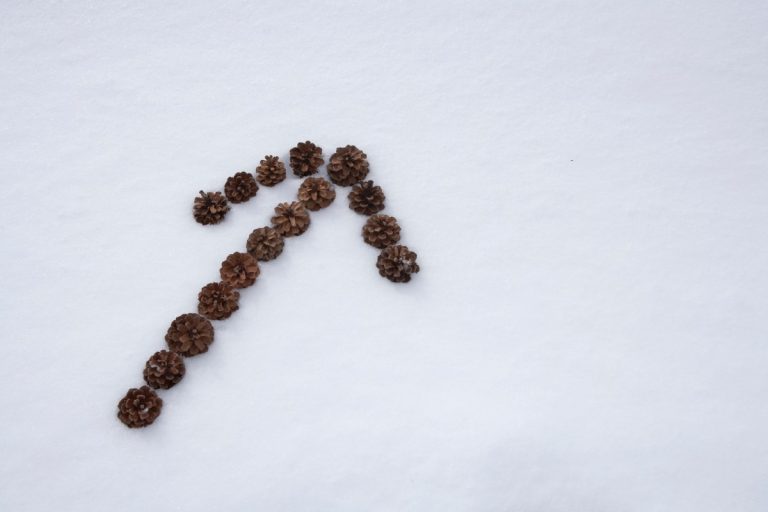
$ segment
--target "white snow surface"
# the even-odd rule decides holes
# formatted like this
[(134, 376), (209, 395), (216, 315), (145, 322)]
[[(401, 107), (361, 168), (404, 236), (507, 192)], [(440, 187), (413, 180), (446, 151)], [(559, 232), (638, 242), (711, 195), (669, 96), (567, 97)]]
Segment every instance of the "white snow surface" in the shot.
[[(0, 297), (0, 511), (268, 511), (763, 512), (768, 510), (768, 45), (768, 4), (762, 1), (370, 1), (366, 2), (202, 1), (125, 2), (4, 0), (0, 6), (0, 178), (2, 293)], [(387, 192), (386, 212), (401, 220), (404, 243), (417, 252), (422, 271), (407, 285), (390, 284), (375, 271), (377, 251), (361, 242), (362, 217), (348, 209), (344, 187), (331, 207), (313, 215), (308, 233), (289, 240), (280, 259), (264, 264), (256, 285), (243, 291), (238, 313), (215, 326), (216, 340), (207, 354), (187, 359), (187, 375), (177, 387), (160, 393), (165, 404), (158, 422), (145, 429), (128, 430), (116, 418), (116, 405), (127, 389), (142, 385), (141, 370), (176, 315), (195, 311), (199, 287), (217, 279), (220, 260), (243, 247), (250, 230), (268, 224), (273, 206), (294, 197), (299, 180), (293, 177), (232, 210), (222, 225), (204, 227), (192, 221), (191, 202), (198, 190), (221, 190), (227, 177), (308, 138), (323, 147), (326, 159), (338, 145), (355, 144), (368, 153), (372, 178)]]

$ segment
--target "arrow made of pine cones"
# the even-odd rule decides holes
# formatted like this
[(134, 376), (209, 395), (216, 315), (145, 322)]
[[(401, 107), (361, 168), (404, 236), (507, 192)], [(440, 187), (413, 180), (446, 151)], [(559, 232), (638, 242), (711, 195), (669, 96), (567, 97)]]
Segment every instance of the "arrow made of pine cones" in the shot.
[[(145, 427), (153, 423), (161, 413), (163, 402), (155, 390), (169, 388), (180, 382), (186, 372), (184, 358), (206, 353), (214, 338), (214, 329), (211, 320), (218, 321), (226, 319), (239, 309), (239, 290), (253, 285), (261, 272), (259, 263), (276, 259), (283, 251), (285, 238), (302, 235), (310, 226), (310, 211), (316, 211), (328, 206), (335, 200), (336, 192), (333, 185), (353, 187), (348, 195), (350, 210), (369, 217), (362, 229), (363, 241), (381, 251), (376, 264), (380, 275), (395, 283), (407, 283), (419, 269), (416, 253), (399, 244), (401, 229), (395, 217), (378, 213), (384, 209), (385, 196), (381, 188), (372, 181), (364, 181), (370, 171), (366, 153), (351, 144), (339, 149), (328, 160), (327, 171), (330, 182), (322, 177), (312, 177), (324, 163), (322, 149), (308, 140), (291, 149), (289, 164), (295, 175), (305, 179), (298, 188), (297, 201), (280, 203), (275, 207), (270, 226), (261, 227), (252, 231), (246, 242), (246, 252), (233, 252), (222, 262), (219, 273), (222, 280), (205, 285), (198, 294), (198, 312), (182, 314), (173, 320), (165, 335), (168, 350), (161, 350), (152, 355), (145, 364), (143, 374), (146, 385), (130, 389), (118, 404), (118, 418), (129, 428)], [(266, 155), (254, 173), (239, 172), (225, 181), (224, 192), (202, 192), (193, 201), (193, 217), (202, 225), (218, 224), (223, 221), (232, 203), (243, 203), (256, 196), (260, 184), (271, 188), (286, 179), (286, 167), (277, 156)]]

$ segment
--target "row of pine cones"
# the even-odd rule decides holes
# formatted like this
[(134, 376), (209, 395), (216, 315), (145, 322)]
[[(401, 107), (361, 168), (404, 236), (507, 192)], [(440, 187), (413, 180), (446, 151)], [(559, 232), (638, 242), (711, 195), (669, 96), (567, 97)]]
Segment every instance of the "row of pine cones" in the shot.
[[(197, 222), (205, 225), (216, 224), (222, 221), (230, 208), (228, 203), (243, 203), (254, 197), (258, 193), (259, 184), (270, 187), (277, 185), (286, 178), (286, 166), (277, 156), (267, 154), (256, 169), (255, 175), (247, 172), (239, 172), (227, 179), (224, 188), (224, 192), (200, 192), (200, 196), (195, 199), (193, 213)], [(349, 145), (337, 150), (330, 158), (327, 168), (330, 180), (337, 185), (344, 186), (352, 185), (365, 178), (368, 172), (368, 163), (365, 153), (354, 146)], [(309, 141), (299, 143), (289, 151), (289, 164), (294, 174), (299, 177), (307, 177), (317, 173), (324, 160), (321, 148)], [(313, 211), (324, 206), (304, 204)], [(306, 187), (318, 187), (316, 181)], [(333, 191), (329, 183), (322, 186)], [(326, 205), (333, 201), (332, 196)]]
[[(245, 252), (233, 252), (223, 261), (219, 270), (220, 281), (206, 284), (198, 294), (198, 312), (180, 315), (170, 324), (165, 337), (168, 349), (155, 352), (146, 363), (143, 374), (146, 386), (130, 389), (118, 405), (118, 418), (130, 428), (144, 427), (153, 423), (160, 414), (163, 402), (154, 390), (170, 388), (181, 381), (185, 373), (184, 357), (192, 357), (206, 352), (214, 339), (214, 329), (210, 320), (225, 320), (239, 309), (239, 290), (253, 285), (260, 274), (259, 262), (272, 261), (283, 252), (285, 238), (303, 234), (310, 226), (310, 211), (317, 211), (330, 205), (337, 195), (332, 184), (322, 177), (312, 177), (324, 162), (321, 148), (308, 141), (299, 144), (290, 151), (290, 165), (295, 175), (306, 178), (298, 188), (297, 201), (281, 203), (275, 207), (271, 225), (255, 229), (248, 237)], [(384, 208), (385, 197), (381, 188), (370, 181), (363, 181), (369, 170), (367, 155), (354, 146), (339, 148), (331, 157), (327, 167), (330, 180), (340, 186), (353, 186), (348, 198), (351, 210), (369, 216), (361, 232), (365, 242), (382, 251), (377, 263), (380, 274), (394, 282), (408, 282), (412, 274), (419, 271), (415, 253), (397, 243), (400, 239), (400, 227), (394, 217), (377, 213)], [(221, 221), (229, 210), (228, 202), (239, 203), (255, 197), (259, 184), (272, 187), (285, 179), (285, 165), (276, 157), (267, 155), (257, 168), (255, 176), (241, 171), (227, 180), (223, 195), (219, 192), (201, 192), (194, 202), (193, 214), (200, 224), (215, 224)]]
[(394, 282), (410, 282), (412, 274), (419, 272), (420, 268), (416, 262), (417, 254), (405, 246), (396, 244), (400, 241), (401, 229), (395, 217), (378, 213), (384, 209), (385, 196), (380, 186), (369, 180), (356, 184), (348, 196), (350, 208), (358, 213), (369, 216), (362, 230), (362, 235), (365, 242), (374, 247), (382, 250), (377, 261), (377, 265), (380, 275)]

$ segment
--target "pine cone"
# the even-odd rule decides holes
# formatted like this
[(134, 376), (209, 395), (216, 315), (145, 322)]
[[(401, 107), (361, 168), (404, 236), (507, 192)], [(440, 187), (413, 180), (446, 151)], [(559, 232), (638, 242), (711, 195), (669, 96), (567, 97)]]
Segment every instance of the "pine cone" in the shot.
[(118, 418), (126, 425), (130, 428), (138, 428), (147, 426), (153, 423), (161, 413), (162, 406), (163, 402), (152, 389), (147, 386), (143, 386), (140, 388), (132, 388), (126, 393), (125, 397), (121, 399), (118, 405)]
[(380, 275), (394, 282), (401, 282), (403, 283), (411, 281), (411, 274), (419, 272), (419, 267), (416, 261), (417, 256), (415, 252), (410, 251), (407, 246), (399, 245), (394, 245), (384, 248), (378, 258), (377, 265)]
[(229, 255), (222, 264), (220, 270), (220, 274), (222, 281), (236, 288), (243, 288), (253, 285), (260, 273), (258, 262), (254, 257), (247, 253), (236, 252)]
[(254, 230), (250, 235), (247, 241), (246, 247), (248, 252), (259, 261), (269, 261), (278, 257), (284, 249), (284, 242), (283, 238), (276, 230), (271, 227), (263, 227)]
[(212, 282), (203, 287), (198, 295), (198, 312), (210, 319), (215, 320), (222, 320), (230, 317), (232, 313), (238, 310), (239, 292), (228, 284), (220, 282)]
[(228, 200), (233, 203), (241, 203), (246, 201), (255, 196), (258, 190), (258, 186), (255, 179), (250, 173), (244, 172), (238, 172), (233, 176), (228, 178), (225, 184), (224, 191)]
[(381, 214), (377, 214), (369, 217), (362, 230), (362, 235), (366, 243), (376, 248), (381, 249), (394, 244), (400, 240), (400, 233), (401, 229), (395, 217)]
[(256, 169), (258, 182), (265, 186), (271, 187), (283, 181), (286, 177), (286, 169), (284, 164), (277, 156), (267, 155), (264, 159), (260, 161), (260, 165)]
[(364, 179), (368, 175), (369, 167), (366, 154), (353, 145), (349, 145), (343, 148), (337, 148), (336, 152), (330, 158), (327, 168), (328, 174), (332, 182), (341, 186), (350, 186)]
[(316, 211), (328, 206), (334, 201), (336, 194), (332, 184), (323, 178), (314, 178), (310, 177), (305, 179), (298, 189), (298, 198), (305, 208), (311, 211)]
[(175, 352), (171, 352), (164, 350), (155, 353), (146, 363), (143, 374), (144, 378), (148, 385), (156, 389), (169, 389), (180, 381), (183, 377), (185, 373), (185, 365), (182, 356)]
[(310, 218), (308, 213), (304, 207), (300, 202), (293, 202), (291, 203), (280, 203), (275, 209), (275, 214), (271, 220), (275, 229), (284, 237), (296, 236), (300, 235), (306, 231), (310, 224)]
[(179, 315), (172, 323), (164, 337), (171, 351), (176, 352), (184, 356), (189, 357), (202, 353), (207, 352), (209, 345), (214, 341), (214, 330), (210, 321), (201, 315), (192, 313)]
[(207, 192), (200, 191), (200, 196), (194, 199), (193, 214), (196, 221), (204, 225), (216, 224), (222, 221), (230, 208), (225, 197), (219, 192)]
[(290, 165), (295, 175), (301, 177), (305, 177), (316, 173), (318, 169), (324, 162), (322, 155), (322, 149), (309, 141), (297, 143), (297, 146), (290, 150)]
[(384, 209), (385, 196), (380, 186), (374, 184), (373, 180), (363, 182), (359, 183), (354, 186), (348, 196), (350, 208), (354, 211), (361, 214), (368, 215), (374, 214)]

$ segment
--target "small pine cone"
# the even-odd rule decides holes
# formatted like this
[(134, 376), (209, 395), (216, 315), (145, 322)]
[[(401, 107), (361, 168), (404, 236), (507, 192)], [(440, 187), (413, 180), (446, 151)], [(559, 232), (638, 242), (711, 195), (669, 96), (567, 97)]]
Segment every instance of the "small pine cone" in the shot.
[(118, 405), (118, 417), (124, 424), (130, 428), (138, 428), (145, 427), (153, 423), (161, 413), (163, 402), (152, 389), (147, 386), (143, 386), (140, 388), (131, 388), (120, 401)]
[(322, 149), (309, 141), (297, 143), (297, 146), (290, 150), (290, 165), (295, 175), (301, 177), (305, 177), (316, 173), (318, 169), (324, 162), (322, 155)]
[(400, 240), (400, 235), (401, 229), (395, 217), (381, 214), (377, 214), (369, 217), (362, 230), (362, 235), (366, 243), (376, 248), (381, 249), (394, 244)]
[(330, 158), (327, 168), (328, 174), (332, 182), (341, 186), (350, 186), (364, 179), (368, 175), (369, 167), (366, 154), (353, 145), (349, 145), (343, 148), (337, 148), (336, 152)]
[(246, 247), (248, 252), (259, 261), (269, 261), (275, 259), (282, 253), (284, 246), (284, 241), (282, 236), (272, 227), (262, 227), (254, 230), (250, 235), (247, 241)]
[(355, 212), (366, 215), (371, 215), (384, 209), (385, 196), (380, 186), (374, 184), (373, 180), (363, 182), (359, 183), (354, 186), (348, 196), (350, 208)]
[(210, 321), (201, 315), (193, 313), (189, 313), (178, 316), (171, 324), (165, 336), (165, 339), (171, 351), (176, 352), (184, 356), (188, 357), (207, 352), (209, 345), (214, 341), (214, 330)]
[(258, 188), (256, 181), (251, 173), (243, 172), (238, 172), (233, 176), (228, 178), (225, 184), (224, 191), (227, 198), (231, 203), (241, 203), (247, 201), (256, 195)]
[(290, 203), (280, 203), (275, 209), (275, 214), (271, 220), (275, 229), (284, 237), (296, 236), (300, 235), (306, 231), (310, 224), (310, 218), (309, 214), (300, 202), (294, 202)]
[(198, 295), (198, 312), (210, 319), (215, 320), (222, 320), (230, 317), (232, 313), (238, 310), (239, 292), (228, 284), (220, 282), (212, 282), (203, 287)]
[(277, 156), (267, 155), (264, 159), (260, 161), (260, 165), (256, 169), (258, 182), (265, 186), (271, 187), (283, 181), (286, 177), (286, 169), (284, 164)]
[(243, 288), (253, 285), (260, 273), (258, 262), (254, 257), (247, 253), (236, 252), (229, 255), (222, 264), (220, 270), (220, 274), (222, 281), (236, 288)]
[(200, 191), (200, 196), (194, 199), (193, 214), (196, 221), (204, 225), (216, 224), (222, 221), (230, 208), (226, 198), (219, 192), (207, 192)]
[(298, 192), (298, 198), (305, 208), (311, 211), (316, 211), (328, 206), (334, 201), (336, 194), (332, 184), (328, 181), (322, 178), (310, 178), (305, 179), (300, 186)]
[(419, 267), (416, 261), (417, 256), (415, 252), (410, 251), (407, 246), (399, 245), (395, 245), (384, 248), (378, 258), (377, 265), (380, 275), (394, 282), (402, 283), (409, 282), (412, 274), (419, 272)]
[(169, 389), (180, 381), (183, 377), (185, 373), (185, 365), (182, 356), (175, 352), (171, 352), (164, 350), (155, 353), (146, 363), (143, 374), (144, 378), (148, 385), (156, 389)]

